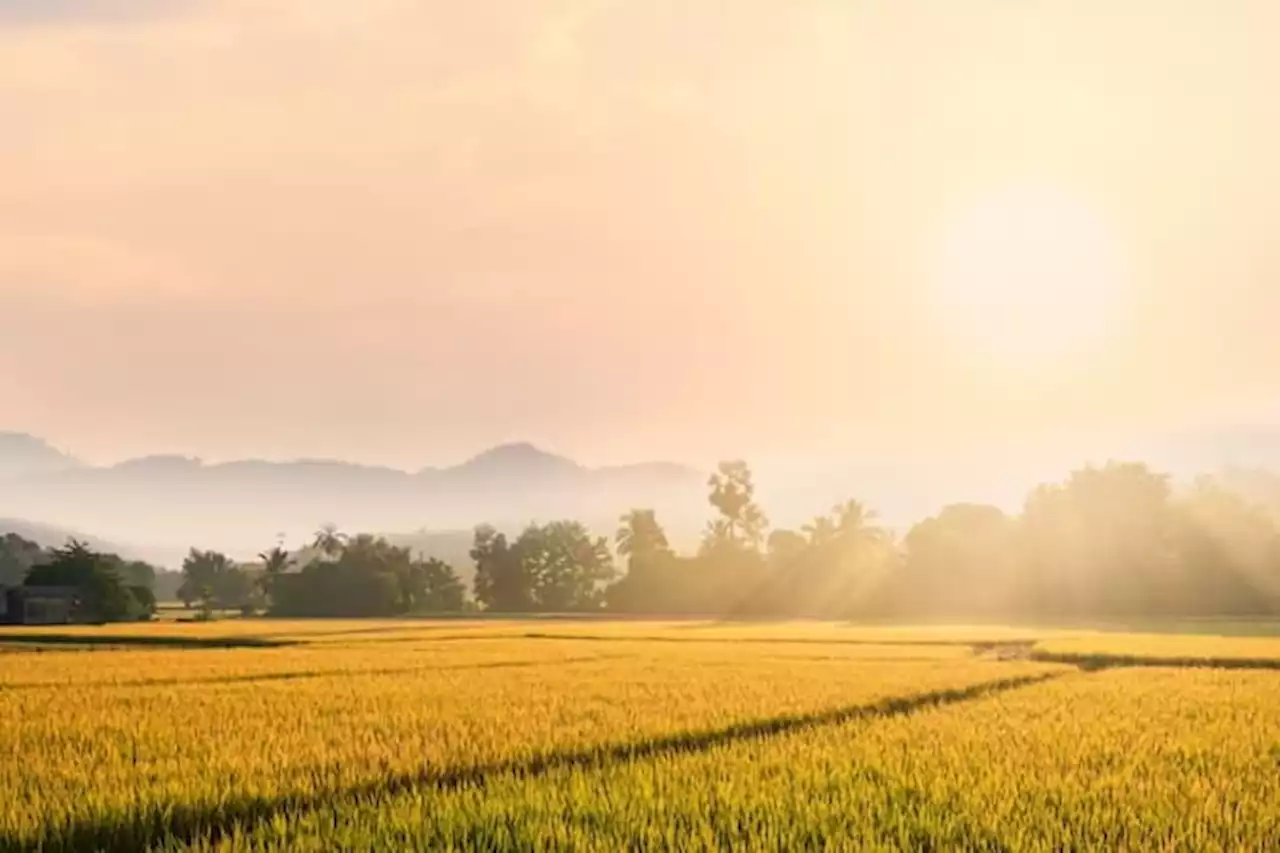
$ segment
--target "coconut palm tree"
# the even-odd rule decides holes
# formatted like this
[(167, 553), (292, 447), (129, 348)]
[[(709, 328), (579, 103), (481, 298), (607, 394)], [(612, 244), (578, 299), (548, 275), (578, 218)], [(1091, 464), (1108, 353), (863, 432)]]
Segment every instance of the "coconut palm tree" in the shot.
[(623, 557), (642, 556), (671, 550), (663, 529), (657, 520), (655, 511), (651, 509), (633, 509), (620, 517), (620, 526), (615, 535), (618, 554)]

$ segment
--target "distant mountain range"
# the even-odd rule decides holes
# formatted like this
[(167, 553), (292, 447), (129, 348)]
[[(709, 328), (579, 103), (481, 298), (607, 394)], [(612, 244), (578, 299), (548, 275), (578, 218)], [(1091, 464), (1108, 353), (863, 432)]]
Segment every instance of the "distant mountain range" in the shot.
[(87, 465), (32, 435), (0, 432), (0, 516), (47, 521), (63, 528), (91, 531), (125, 544), (121, 549), (164, 556), (168, 565), (189, 546), (215, 547), (243, 557), (272, 546), (280, 536), (292, 544), (327, 522), (349, 531), (391, 532), (420, 539), (436, 532), (466, 531), (483, 521), (514, 530), (528, 521), (570, 517), (602, 523), (601, 533), (612, 533), (618, 515), (633, 506), (654, 506), (679, 515), (691, 507), (703, 515), (705, 474), (684, 466), (661, 462), (592, 469), (523, 442), (494, 447), (456, 466), (409, 471), (330, 460), (267, 461), (247, 460), (210, 464), (187, 456), (147, 456), (104, 467)]

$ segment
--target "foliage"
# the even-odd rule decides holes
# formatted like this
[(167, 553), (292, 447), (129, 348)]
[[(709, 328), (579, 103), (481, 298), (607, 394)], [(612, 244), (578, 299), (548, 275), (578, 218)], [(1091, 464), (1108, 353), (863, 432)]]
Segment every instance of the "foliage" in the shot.
[(615, 535), (616, 550), (626, 561), (626, 573), (606, 590), (606, 605), (613, 610), (623, 612), (657, 612), (680, 613), (680, 586), (676, 576), (677, 562), (665, 532), (652, 509), (634, 509), (620, 517), (620, 525)]
[(466, 603), (466, 589), (453, 568), (445, 561), (435, 558), (415, 560), (411, 565), (408, 577), (410, 582), (406, 590), (402, 590), (402, 599), (411, 611), (426, 613), (455, 613), (463, 610)]
[(259, 586), (263, 596), (269, 600), (274, 600), (276, 583), (280, 575), (284, 574), (294, 563), (293, 558), (284, 547), (278, 544), (271, 549), (258, 555), (262, 563), (262, 574), (259, 579)]
[(489, 525), (481, 525), (475, 529), (471, 555), (476, 567), (474, 583), (476, 601), (490, 611), (509, 613), (527, 612), (533, 608), (532, 583), (517, 550), (509, 544), (505, 535)]
[(538, 609), (551, 612), (563, 612), (598, 609), (602, 605), (603, 585), (614, 578), (615, 572), (607, 542), (603, 537), (593, 538), (582, 523), (574, 521), (557, 521), (542, 525), (529, 525), (515, 543), (515, 551), (523, 567), (522, 575), (530, 580), (532, 601)]
[(66, 546), (50, 551), (46, 562), (34, 566), (27, 574), (24, 585), (32, 587), (64, 587), (77, 589), (79, 598), (78, 619), (106, 622), (132, 620), (142, 613), (142, 608), (120, 576), (118, 558), (93, 551), (84, 544), (73, 539)]
[(1082, 468), (1060, 483), (1040, 485), (1028, 496), (1021, 515), (1010, 516), (992, 505), (954, 504), (912, 527), (900, 542), (876, 523), (875, 513), (858, 500), (847, 501), (797, 531), (774, 529), (760, 552), (765, 513), (755, 506), (751, 472), (742, 462), (726, 462), (710, 480), (709, 501), (717, 512), (695, 557), (682, 559), (666, 550), (638, 551), (644, 559), (630, 559), (632, 537), (652, 535), (653, 513), (624, 517), (618, 540), (620, 553), (628, 557), (628, 575), (607, 594), (611, 609), (636, 613), (767, 615), (827, 618), (900, 616), (938, 618), (1124, 619), (1145, 616), (1259, 616), (1280, 613), (1280, 520), (1274, 509), (1255, 504), (1223, 481), (1202, 478), (1188, 493), (1176, 494), (1167, 477), (1134, 462)]
[(315, 549), (317, 556), (294, 573), (285, 570), (291, 564), (276, 551), (263, 555), (274, 614), (294, 616), (387, 616), (411, 612), (455, 612), (462, 609), (465, 597), (462, 585), (451, 567), (439, 560), (414, 559), (407, 547), (392, 546), (386, 539), (366, 534), (347, 536), (334, 530), (325, 530), (323, 540)]
[(1018, 530), (1015, 522), (997, 507), (977, 504), (952, 504), (911, 528), (904, 540), (904, 562), (899, 585), (895, 591), (901, 600), (893, 602), (897, 609), (938, 617), (964, 615), (993, 617), (1016, 611), (1019, 579), (1017, 571)]
[(198, 602), (204, 611), (219, 609), (238, 609), (248, 613), (258, 608), (261, 604), (258, 587), (253, 576), (223, 553), (212, 551), (203, 551), (193, 548), (183, 563), (183, 583), (178, 592), (179, 598), (188, 606)]
[(574, 521), (556, 521), (544, 525), (530, 524), (511, 545), (504, 535), (488, 525), (476, 528), (472, 556), (476, 562), (475, 591), (477, 601), (491, 611), (514, 613), (538, 610), (557, 612), (599, 609), (603, 601), (603, 587), (615, 574), (607, 542), (603, 537), (593, 538), (581, 523)]
[(129, 585), (127, 588), (137, 605), (135, 612), (137, 618), (145, 620), (153, 617), (156, 611), (157, 599), (153, 591), (149, 586), (139, 585)]
[(709, 523), (704, 539), (704, 548), (708, 550), (760, 550), (769, 521), (754, 500), (755, 487), (750, 469), (744, 461), (735, 460), (722, 462), (708, 480), (709, 501), (720, 515)]
[(0, 537), (0, 586), (17, 586), (23, 583), (29, 570), (44, 559), (46, 553), (37, 543), (29, 541), (14, 533), (7, 533)]

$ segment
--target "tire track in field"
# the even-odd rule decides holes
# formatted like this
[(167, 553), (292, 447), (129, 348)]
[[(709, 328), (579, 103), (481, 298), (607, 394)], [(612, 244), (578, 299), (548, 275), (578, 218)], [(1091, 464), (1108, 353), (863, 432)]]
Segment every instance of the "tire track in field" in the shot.
[(114, 814), (47, 828), (39, 837), (0, 836), (0, 851), (18, 853), (95, 850), (105, 853), (129, 853), (156, 845), (189, 844), (197, 841), (216, 842), (228, 836), (248, 832), (256, 824), (283, 816), (319, 810), (349, 801), (374, 802), (424, 788), (445, 792), (462, 788), (481, 788), (498, 779), (535, 779), (565, 768), (591, 769), (661, 757), (705, 752), (719, 747), (868, 719), (902, 716), (927, 709), (957, 704), (1038, 684), (1067, 675), (1066, 671), (1014, 677), (821, 711), (755, 719), (716, 729), (680, 732), (639, 741), (605, 744), (584, 749), (550, 752), (529, 758), (450, 768), (432, 769), (382, 778), (365, 784), (321, 793), (230, 799), (214, 804), (164, 803), (133, 813)]

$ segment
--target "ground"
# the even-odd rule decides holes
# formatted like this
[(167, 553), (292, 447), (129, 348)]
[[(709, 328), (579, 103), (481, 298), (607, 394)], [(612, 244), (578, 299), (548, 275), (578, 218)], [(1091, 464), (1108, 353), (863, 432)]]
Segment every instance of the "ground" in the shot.
[(7, 630), (0, 637), (0, 765), (0, 850), (277, 849), (992, 849), (1275, 849), (1280, 846), (1280, 639), (1269, 625), (1199, 625), (1196, 633), (1133, 633), (1065, 628), (575, 621), (236, 621)]

